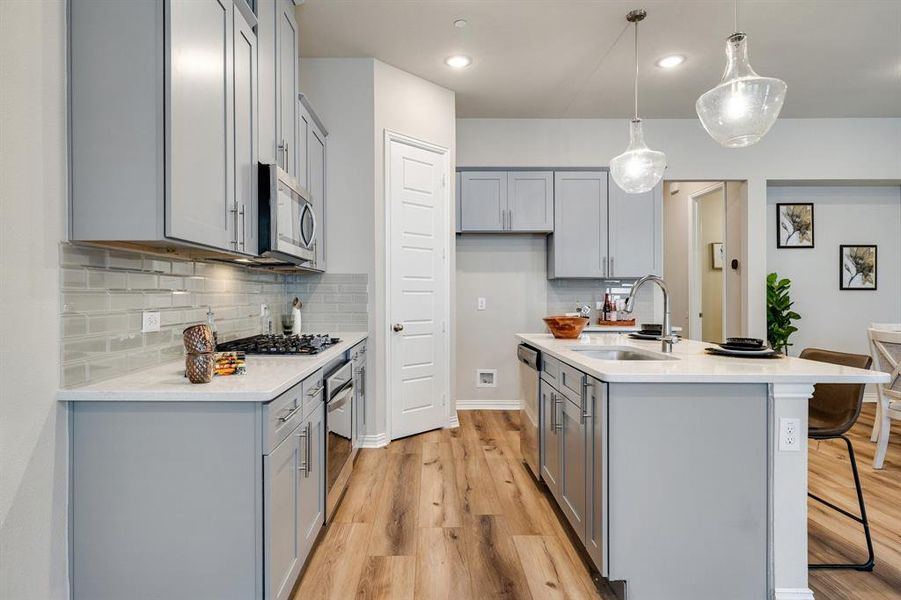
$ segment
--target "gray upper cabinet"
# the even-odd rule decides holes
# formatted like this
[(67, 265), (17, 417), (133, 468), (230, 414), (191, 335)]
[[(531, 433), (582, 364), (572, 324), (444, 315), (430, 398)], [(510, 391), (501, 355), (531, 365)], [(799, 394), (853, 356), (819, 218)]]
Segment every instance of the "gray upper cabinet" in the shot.
[(606, 277), (608, 223), (607, 219), (608, 175), (606, 171), (556, 171), (555, 175), (554, 232), (548, 241), (548, 278), (601, 278)]
[(554, 188), (553, 171), (463, 171), (460, 175), (457, 197), (458, 232), (553, 232), (554, 214)]
[(278, 0), (277, 8), (276, 39), (276, 93), (277, 163), (293, 177), (298, 178), (299, 163), (298, 140), (298, 112), (296, 106), (299, 90), (299, 30), (295, 15), (293, 2), (289, 0)]
[(304, 267), (309, 270), (326, 271), (326, 233), (327, 179), (327, 132), (323, 124), (316, 114), (305, 95), (299, 94), (297, 103), (298, 141), (298, 167), (297, 180), (300, 185), (309, 191), (316, 225), (316, 231), (314, 245), (314, 260)]
[(70, 240), (117, 243), (130, 242), (157, 248), (188, 247), (247, 254), (256, 254), (256, 167), (258, 158), (257, 43), (252, 14), (245, 15), (231, 0), (135, 0), (128, 2), (83, 1), (71, 3), (69, 20), (70, 142)]
[(507, 229), (511, 231), (524, 232), (552, 232), (554, 228), (554, 173), (549, 171), (527, 172), (514, 172), (507, 173), (507, 196), (508, 216)]
[(491, 232), (502, 231), (506, 229), (507, 194), (507, 173), (491, 171), (462, 172), (461, 209), (461, 231), (466, 232)]
[(612, 181), (609, 187), (609, 263), (608, 276), (619, 278), (637, 278), (649, 274), (662, 275), (662, 246), (663, 242), (662, 223), (663, 212), (662, 182), (650, 191), (642, 194), (627, 194)]

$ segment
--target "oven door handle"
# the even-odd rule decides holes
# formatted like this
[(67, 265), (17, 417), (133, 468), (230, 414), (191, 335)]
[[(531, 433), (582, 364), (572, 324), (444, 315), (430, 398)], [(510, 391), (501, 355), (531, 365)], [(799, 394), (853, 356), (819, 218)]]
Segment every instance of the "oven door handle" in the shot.
[(353, 383), (350, 381), (334, 394), (327, 404), (327, 412), (330, 413), (346, 405), (353, 394)]

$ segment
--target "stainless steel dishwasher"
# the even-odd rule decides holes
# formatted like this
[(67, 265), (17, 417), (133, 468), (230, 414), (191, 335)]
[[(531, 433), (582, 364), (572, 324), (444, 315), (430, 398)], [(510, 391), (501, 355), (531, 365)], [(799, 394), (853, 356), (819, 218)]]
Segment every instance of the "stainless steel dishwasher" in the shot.
[(536, 479), (540, 479), (540, 448), (539, 444), (540, 418), (539, 396), (540, 356), (538, 351), (526, 345), (520, 344), (517, 351), (520, 375), (520, 384), (523, 396), (520, 419), (520, 448), (523, 459)]

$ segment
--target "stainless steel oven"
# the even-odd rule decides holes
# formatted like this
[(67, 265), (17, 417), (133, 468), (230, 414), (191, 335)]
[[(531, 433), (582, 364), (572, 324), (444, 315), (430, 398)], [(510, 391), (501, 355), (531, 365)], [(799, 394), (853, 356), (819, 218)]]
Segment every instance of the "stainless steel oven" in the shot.
[(354, 448), (353, 439), (353, 402), (355, 393), (353, 367), (353, 362), (347, 361), (326, 378), (325, 386), (326, 410), (325, 420), (326, 434), (326, 523), (330, 520), (333, 511), (342, 495), (351, 471)]
[(259, 257), (254, 262), (261, 264), (284, 264), (303, 265), (315, 260), (315, 245), (317, 233), (317, 222), (309, 191), (299, 185), (293, 177), (276, 165), (270, 164), (260, 164), (259, 189)]

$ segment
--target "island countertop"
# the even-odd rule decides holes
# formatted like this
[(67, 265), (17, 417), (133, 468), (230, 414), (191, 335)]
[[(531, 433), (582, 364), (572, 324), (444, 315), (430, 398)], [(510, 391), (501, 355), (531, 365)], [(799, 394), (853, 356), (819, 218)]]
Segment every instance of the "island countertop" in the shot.
[[(672, 354), (662, 355), (660, 341), (637, 340), (622, 334), (588, 333), (577, 339), (556, 339), (550, 334), (516, 334), (517, 339), (598, 379), (609, 382), (676, 383), (783, 383), (787, 384), (846, 383), (879, 383), (889, 381), (889, 375), (878, 371), (872, 371), (789, 357), (774, 359), (734, 358), (706, 354), (704, 349), (713, 344), (688, 340), (684, 340), (674, 345)], [(572, 348), (586, 346), (613, 346), (621, 348), (633, 348), (648, 352), (654, 352), (675, 360), (604, 360), (588, 357)]]
[(246, 355), (247, 374), (217, 377), (207, 384), (192, 384), (184, 376), (184, 360), (177, 360), (94, 384), (58, 391), (58, 401), (203, 402), (269, 402), (341, 355), (368, 336), (365, 332), (340, 332), (341, 341), (316, 355), (282, 355), (274, 356)]

